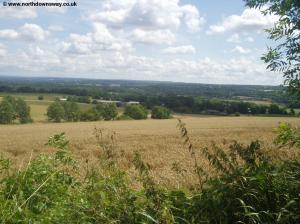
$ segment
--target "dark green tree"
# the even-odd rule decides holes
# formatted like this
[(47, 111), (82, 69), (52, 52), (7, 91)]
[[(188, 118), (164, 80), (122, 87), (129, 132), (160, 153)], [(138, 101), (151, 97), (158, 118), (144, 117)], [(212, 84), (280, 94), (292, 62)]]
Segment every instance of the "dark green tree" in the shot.
[(20, 98), (19, 97), (16, 101), (16, 109), (15, 107), (16, 112), (16, 116), (17, 116), (21, 124), (32, 122), (32, 120), (30, 114), (30, 108), (24, 100)]
[(168, 108), (161, 106), (155, 106), (152, 110), (151, 114), (151, 118), (156, 119), (167, 119), (171, 118), (171, 112)]
[(61, 104), (64, 108), (65, 114), (64, 112), (65, 116), (64, 119), (67, 121), (78, 121), (80, 118), (80, 109), (77, 103), (73, 102), (65, 102)]
[(48, 119), (49, 121), (60, 122), (65, 118), (65, 112), (64, 108), (60, 102), (58, 101), (56, 101), (49, 105), (49, 107), (47, 109), (47, 113)]
[(0, 123), (3, 124), (8, 124), (12, 123), (15, 118), (15, 111), (12, 105), (9, 101), (5, 100), (3, 100), (0, 104)]
[(267, 53), (261, 58), (268, 64), (267, 68), (272, 71), (283, 73), (285, 79), (284, 84), (287, 85), (289, 93), (300, 96), (300, 0), (245, 0), (247, 6), (261, 9), (263, 13), (276, 15), (280, 18), (272, 28), (266, 30), (269, 34), (269, 39), (273, 40), (280, 44), (275, 47), (269, 47)]
[(4, 102), (5, 101), (9, 103), (9, 105), (10, 103), (13, 109), (13, 116), (12, 114), (13, 118), (14, 121), (17, 117), (16, 109), (17, 103), (15, 98), (11, 96), (5, 96), (2, 101)]
[(80, 120), (83, 121), (97, 121), (98, 119), (97, 120), (97, 115), (94, 109), (90, 109), (90, 110), (82, 112), (80, 115)]
[(118, 114), (118, 112), (116, 104), (112, 103), (113, 104), (107, 104), (103, 106), (102, 112), (102, 116), (104, 120), (115, 120), (117, 118)]
[(124, 114), (125, 115), (132, 118), (133, 119), (139, 120), (144, 119), (146, 119), (148, 114), (148, 112), (146, 108), (145, 108), (141, 105), (128, 105), (125, 107)]

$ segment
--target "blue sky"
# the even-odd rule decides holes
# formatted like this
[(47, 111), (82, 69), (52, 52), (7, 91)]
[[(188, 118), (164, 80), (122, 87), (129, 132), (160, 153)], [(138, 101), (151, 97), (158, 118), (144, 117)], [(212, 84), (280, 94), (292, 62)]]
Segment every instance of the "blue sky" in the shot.
[[(77, 0), (78, 7), (8, 7), (0, 6), (0, 75), (68, 77), (75, 77), (109, 79), (132, 79), (227, 84), (265, 84), (276, 85), (281, 83), (281, 76), (267, 71), (260, 58), (268, 45), (275, 44), (268, 41), (263, 29), (270, 27), (278, 19), (273, 15), (263, 16), (259, 10), (245, 8), (243, 0), (220, 1), (186, 0)], [(41, 0), (38, 2), (62, 2), (58, 0)], [(29, 2), (25, 0), (17, 0), (21, 2)]]

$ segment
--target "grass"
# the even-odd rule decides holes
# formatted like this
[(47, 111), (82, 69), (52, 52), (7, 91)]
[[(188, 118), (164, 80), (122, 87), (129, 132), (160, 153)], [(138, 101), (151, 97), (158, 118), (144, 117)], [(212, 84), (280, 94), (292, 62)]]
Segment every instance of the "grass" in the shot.
[[(0, 137), (1, 153), (11, 158), (20, 166), (24, 165), (30, 156), (31, 152), (35, 155), (45, 152), (52, 152), (50, 148), (43, 146), (50, 136), (64, 131), (70, 140), (70, 149), (76, 158), (84, 165), (86, 160), (93, 162), (101, 155), (94, 134), (95, 127), (101, 128), (104, 134), (108, 135), (112, 132), (116, 132), (117, 149), (121, 152), (117, 159), (120, 167), (128, 172), (130, 177), (134, 179), (136, 174), (134, 167), (130, 161), (133, 159), (134, 151), (138, 151), (143, 155), (143, 159), (152, 166), (152, 173), (155, 181), (166, 186), (188, 186), (195, 183), (196, 179), (192, 171), (193, 167), (190, 162), (190, 155), (183, 150), (182, 139), (179, 138), (179, 133), (176, 127), (177, 123), (176, 119), (168, 120), (117, 121), (105, 122), (88, 122), (52, 124), (53, 123), (37, 123), (25, 125), (4, 125), (0, 126)], [(202, 147), (209, 146), (213, 140), (219, 145), (227, 145), (235, 139), (247, 145), (250, 141), (258, 139), (264, 142), (264, 146), (275, 160), (293, 158), (300, 153), (295, 150), (276, 149), (272, 143), (274, 138), (273, 129), (278, 126), (279, 121), (284, 121), (296, 126), (300, 126), (300, 118), (275, 117), (183, 117), (183, 121), (188, 129), (191, 141), (197, 152)], [(183, 174), (182, 178), (178, 179), (178, 174), (172, 171), (174, 167), (174, 163), (181, 164), (186, 170)], [(202, 157), (198, 157), (199, 163), (207, 163)]]

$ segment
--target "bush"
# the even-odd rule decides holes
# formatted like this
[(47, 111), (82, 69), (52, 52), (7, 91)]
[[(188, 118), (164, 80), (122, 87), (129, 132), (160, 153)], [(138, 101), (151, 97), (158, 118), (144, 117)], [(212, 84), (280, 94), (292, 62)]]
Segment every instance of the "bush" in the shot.
[(145, 108), (141, 105), (128, 105), (125, 107), (124, 114), (125, 115), (132, 118), (133, 119), (137, 120), (146, 119), (148, 115), (148, 112), (146, 108)]
[(119, 116), (118, 115), (117, 120), (134, 120), (132, 118), (126, 115), (123, 114)]
[(171, 112), (168, 108), (160, 106), (157, 106), (153, 108), (151, 114), (151, 118), (156, 119), (167, 119), (171, 118)]
[(233, 114), (235, 115), (233, 116), (239, 117), (241, 115), (239, 114), (241, 113), (237, 112)]

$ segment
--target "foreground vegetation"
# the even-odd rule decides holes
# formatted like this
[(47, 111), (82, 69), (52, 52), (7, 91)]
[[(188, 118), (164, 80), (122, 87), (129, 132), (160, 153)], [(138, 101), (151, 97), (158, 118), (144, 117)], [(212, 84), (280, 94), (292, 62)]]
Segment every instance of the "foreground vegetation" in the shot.
[[(69, 144), (64, 134), (55, 135), (49, 139), (48, 145), (57, 149), (53, 155), (42, 155), (30, 160), (23, 169), (15, 170), (10, 168), (10, 161), (4, 158), (0, 159), (0, 222), (5, 223), (140, 223), (298, 223), (300, 219), (300, 192), (299, 159), (277, 163), (271, 162), (266, 153), (262, 151), (260, 143), (256, 141), (246, 146), (240, 144), (236, 142), (230, 145), (230, 152), (214, 145), (208, 148), (195, 149), (191, 143), (185, 124), (179, 122), (179, 128), (186, 146), (186, 150), (190, 155), (189, 162), (193, 164), (195, 176), (197, 183), (189, 188), (175, 189), (166, 188), (158, 184), (153, 180), (150, 167), (139, 153), (135, 152), (131, 162), (138, 174), (139, 188), (133, 188), (126, 174), (119, 168), (115, 159), (117, 154), (113, 135), (107, 139), (103, 137), (102, 130), (96, 130), (95, 134), (101, 154), (96, 165), (91, 165), (88, 160), (80, 167), (78, 162), (74, 159), (69, 148)], [(282, 125), (278, 130), (277, 144), (283, 145), (289, 142), (297, 142), (296, 130), (292, 130), (288, 125)], [(194, 153), (200, 153), (207, 161), (217, 175), (213, 177), (209, 176), (205, 168), (198, 161)], [(177, 163), (176, 172), (180, 175), (182, 170)]]

